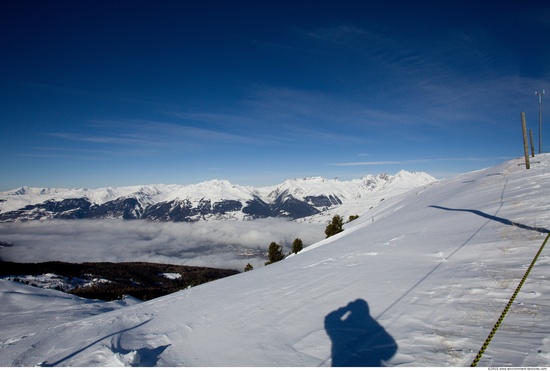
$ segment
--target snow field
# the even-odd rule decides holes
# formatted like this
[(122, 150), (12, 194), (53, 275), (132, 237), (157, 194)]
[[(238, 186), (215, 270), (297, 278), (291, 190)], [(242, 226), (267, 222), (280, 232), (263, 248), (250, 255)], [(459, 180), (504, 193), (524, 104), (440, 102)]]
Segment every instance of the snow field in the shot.
[[(547, 206), (550, 187), (550, 155), (540, 155), (529, 172), (516, 164), (522, 161), (515, 159), (498, 166), (440, 181), (382, 201), (347, 226), (344, 232), (308, 247), (298, 254), (272, 265), (189, 289), (153, 300), (97, 314), (90, 311), (72, 319), (45, 324), (37, 332), (30, 317), (16, 319), (19, 325), (10, 329), (9, 342), (3, 332), (0, 347), (0, 366), (52, 365), (57, 366), (330, 366), (349, 361), (355, 365), (424, 366), (469, 366), (476, 355), (542, 243), (550, 226), (550, 210)], [(543, 252), (478, 366), (548, 366), (550, 358), (550, 266), (547, 250)], [(15, 319), (14, 307), (5, 307), (0, 326)], [(2, 286), (2, 295), (18, 296), (10, 293), (26, 289), (20, 286)], [(50, 316), (62, 313), (64, 306), (53, 302)], [(29, 313), (34, 312), (32, 303), (21, 303)], [(396, 347), (388, 346), (384, 339), (395, 341)], [(372, 353), (388, 355), (373, 360)], [(332, 322), (337, 312), (340, 322)], [(67, 311), (78, 312), (76, 305)]]

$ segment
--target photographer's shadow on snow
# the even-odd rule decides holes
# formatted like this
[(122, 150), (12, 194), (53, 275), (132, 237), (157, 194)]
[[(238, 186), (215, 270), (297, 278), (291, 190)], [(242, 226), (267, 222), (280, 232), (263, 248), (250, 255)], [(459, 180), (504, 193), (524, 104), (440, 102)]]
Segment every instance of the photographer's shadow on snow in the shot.
[(384, 366), (386, 362), (395, 355), (398, 347), (394, 339), (375, 319), (370, 316), (367, 302), (362, 299), (358, 299), (328, 314), (325, 318), (325, 329), (332, 342), (332, 367), (375, 367)]

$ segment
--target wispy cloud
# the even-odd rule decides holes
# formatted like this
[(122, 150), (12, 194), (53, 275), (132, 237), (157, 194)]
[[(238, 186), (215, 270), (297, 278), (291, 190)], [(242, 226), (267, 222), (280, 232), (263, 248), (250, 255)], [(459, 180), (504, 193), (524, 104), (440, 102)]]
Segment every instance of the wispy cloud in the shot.
[[(367, 108), (361, 104), (331, 94), (309, 90), (304, 90), (286, 87), (261, 85), (248, 88), (248, 97), (240, 101), (237, 108), (232, 108), (237, 112), (227, 111), (205, 112), (172, 112), (171, 115), (190, 123), (208, 124), (225, 132), (235, 132), (237, 136), (246, 137), (248, 141), (260, 144), (288, 143), (295, 140), (316, 141), (323, 143), (330, 141), (347, 141), (352, 142), (363, 141), (365, 137), (349, 134), (349, 129), (364, 129), (370, 126), (388, 126), (388, 116), (383, 116), (384, 112), (375, 112), (371, 115), (365, 115)], [(403, 116), (393, 115), (393, 120), (406, 120)]]
[(22, 157), (51, 158), (94, 161), (95, 160), (112, 158), (116, 156), (120, 155), (120, 151), (112, 149), (103, 149), (99, 150), (82, 148), (78, 146), (74, 147), (50, 147), (41, 146), (37, 147), (33, 147), (28, 150), (32, 152), (21, 152), (16, 155)]
[(208, 112), (177, 112), (175, 111), (167, 112), (168, 115), (183, 120), (184, 123), (192, 123), (201, 125), (205, 124), (217, 128), (220, 133), (233, 136), (236, 140), (243, 143), (263, 145), (275, 142), (284, 141), (286, 137), (276, 132), (271, 132), (265, 129), (266, 116), (262, 115), (258, 115), (250, 111), (249, 107), (245, 106), (241, 107), (239, 113), (222, 111)]
[(321, 131), (325, 130), (334, 133), (349, 132), (349, 129), (364, 129), (370, 126), (380, 126), (388, 124), (388, 119), (404, 122), (408, 119), (400, 113), (395, 114), (373, 108), (369, 104), (356, 99), (319, 91), (307, 90), (276, 86), (258, 86), (250, 93), (250, 98), (245, 101), (246, 106), (252, 115), (263, 118), (263, 120), (292, 131), (294, 127), (301, 130), (311, 129)]
[[(86, 143), (96, 147), (92, 149), (97, 153), (103, 152), (107, 149), (119, 154), (136, 155), (150, 154), (157, 152), (174, 152), (187, 151), (197, 148), (208, 148), (214, 146), (223, 146), (256, 143), (260, 142), (254, 136), (234, 134), (221, 130), (217, 130), (167, 122), (142, 120), (105, 120), (103, 121), (94, 121), (86, 126), (86, 133), (62, 132), (55, 132), (47, 133), (48, 136), (60, 139), (70, 143)], [(89, 151), (91, 148), (70, 147), (76, 151)]]
[(478, 162), (490, 160), (505, 160), (510, 159), (507, 157), (462, 157), (458, 158), (444, 158), (422, 159), (409, 160), (393, 161), (366, 161), (348, 162), (330, 163), (327, 165), (347, 167), (352, 166), (363, 166), (386, 165), (400, 165), (420, 163), (441, 162), (448, 162), (452, 161), (459, 162)]
[(309, 42), (314, 42), (334, 53), (334, 48), (351, 60), (361, 61), (349, 66), (355, 74), (358, 84), (362, 84), (369, 93), (369, 99), (359, 103), (364, 106), (362, 120), (366, 124), (382, 123), (391, 127), (408, 129), (422, 124), (437, 130), (454, 130), (458, 127), (478, 127), (482, 124), (492, 127), (501, 124), (506, 115), (511, 115), (513, 107), (519, 106), (518, 96), (526, 94), (521, 86), (535, 86), (527, 79), (520, 77), (509, 67), (518, 57), (491, 34), (481, 28), (464, 30), (447, 29), (415, 43), (408, 34), (389, 32), (374, 25), (359, 27), (342, 24), (333, 27), (310, 30), (303, 33)]
[(354, 162), (334, 163), (330, 163), (327, 165), (340, 166), (360, 166), (379, 165), (384, 165), (403, 164), (408, 163), (410, 162), (400, 161), (370, 161), (368, 162)]
[(354, 26), (349, 24), (340, 24), (327, 27), (322, 27), (314, 29), (310, 29), (302, 31), (302, 37), (308, 43), (317, 43), (326, 46), (330, 46), (342, 50), (352, 50), (356, 53), (367, 53), (371, 56), (376, 53), (380, 53), (383, 45), (387, 45), (391, 40), (379, 33), (373, 31), (367, 28)]
[(134, 137), (130, 137), (122, 135), (103, 136), (95, 135), (89, 135), (73, 133), (61, 132), (53, 132), (48, 134), (49, 136), (76, 142), (84, 142), (100, 144), (107, 144), (130, 145), (149, 145), (155, 143), (150, 140), (148, 140), (144, 137), (140, 138)]

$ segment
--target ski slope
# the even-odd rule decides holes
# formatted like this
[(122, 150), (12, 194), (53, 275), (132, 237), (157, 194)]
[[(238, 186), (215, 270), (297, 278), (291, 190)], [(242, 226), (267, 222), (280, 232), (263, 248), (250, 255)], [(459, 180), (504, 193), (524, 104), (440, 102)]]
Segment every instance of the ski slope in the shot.
[[(157, 299), (126, 306), (121, 303), (92, 303), (55, 292), (2, 281), (0, 327), (9, 330), (0, 332), (0, 366), (378, 366), (469, 366), (485, 340), (550, 229), (550, 155), (538, 155), (529, 171), (515, 159), (494, 167), (436, 182), (381, 202), (358, 219), (346, 225), (344, 232), (306, 248), (299, 254), (272, 265), (199, 286)], [(550, 263), (548, 246), (542, 253), (512, 307), (480, 361), (478, 366), (550, 366)], [(48, 303), (46, 312), (42, 310), (40, 302)]]

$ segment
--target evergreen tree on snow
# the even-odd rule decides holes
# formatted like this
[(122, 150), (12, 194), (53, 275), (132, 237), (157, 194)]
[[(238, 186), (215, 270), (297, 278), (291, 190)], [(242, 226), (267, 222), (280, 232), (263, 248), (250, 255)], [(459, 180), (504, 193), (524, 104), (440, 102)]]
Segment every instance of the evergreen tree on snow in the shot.
[(284, 259), (284, 255), (282, 251), (282, 247), (276, 243), (272, 241), (268, 249), (268, 262), (265, 263), (265, 265), (268, 265), (279, 261), (283, 259)]
[(343, 231), (343, 223), (344, 225), (343, 219), (339, 215), (335, 215), (332, 219), (332, 222), (328, 224), (325, 230), (326, 238), (330, 237)]
[(303, 243), (301, 239), (300, 238), (296, 238), (293, 243), (292, 248), (292, 253), (296, 254), (303, 249)]

